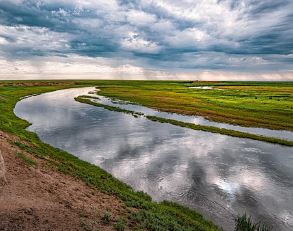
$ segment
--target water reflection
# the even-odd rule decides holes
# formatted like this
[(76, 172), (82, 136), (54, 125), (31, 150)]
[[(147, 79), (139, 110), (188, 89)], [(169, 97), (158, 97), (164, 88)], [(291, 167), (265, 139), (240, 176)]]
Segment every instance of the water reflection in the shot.
[(82, 159), (100, 166), (115, 176), (138, 190), (142, 190), (148, 193), (156, 200), (166, 199), (178, 202), (200, 211), (208, 218), (228, 230), (232, 230), (232, 215), (246, 212), (273, 225), (276, 230), (286, 230), (293, 229), (293, 167), (292, 148), (252, 140), (235, 138), (227, 136), (182, 128), (167, 124), (163, 124), (149, 121), (142, 117), (138, 119), (126, 114), (114, 112), (88, 105), (75, 102), (73, 97), (87, 93), (92, 88), (63, 90), (32, 97), (23, 100), (16, 105), (15, 111), (16, 115), (32, 123), (29, 130), (37, 133), (42, 140), (54, 146), (70, 152)]

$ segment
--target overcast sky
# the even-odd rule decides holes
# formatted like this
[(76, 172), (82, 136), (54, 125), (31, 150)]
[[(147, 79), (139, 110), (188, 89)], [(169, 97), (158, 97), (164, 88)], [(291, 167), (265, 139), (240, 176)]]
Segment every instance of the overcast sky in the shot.
[(216, 79), (234, 79), (293, 80), (293, 0), (139, 0), (0, 0), (0, 78), (123, 78)]

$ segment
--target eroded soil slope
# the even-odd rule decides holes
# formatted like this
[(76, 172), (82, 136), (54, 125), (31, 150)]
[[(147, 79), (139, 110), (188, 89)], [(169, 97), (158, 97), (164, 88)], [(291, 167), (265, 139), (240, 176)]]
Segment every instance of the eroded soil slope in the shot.
[[(5, 175), (6, 181), (2, 175), (0, 182), (0, 230), (105, 230), (114, 230), (114, 222), (119, 218), (127, 219), (127, 213), (122, 203), (117, 198), (107, 195), (89, 187), (79, 180), (63, 174), (55, 170), (43, 159), (38, 159), (29, 154), (20, 150), (14, 144), (17, 138), (0, 131), (0, 152), (3, 157), (1, 170)], [(108, 223), (102, 220), (108, 210), (112, 221)]]

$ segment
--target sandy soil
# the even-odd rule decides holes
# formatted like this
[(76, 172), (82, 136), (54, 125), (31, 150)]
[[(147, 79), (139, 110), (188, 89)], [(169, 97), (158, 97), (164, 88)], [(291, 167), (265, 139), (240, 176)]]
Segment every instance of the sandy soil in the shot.
[[(127, 213), (121, 201), (114, 197), (100, 192), (87, 186), (81, 181), (53, 170), (53, 168), (46, 165), (46, 160), (38, 159), (29, 154), (18, 149), (18, 147), (11, 144), (17, 138), (0, 131), (0, 148), (3, 158), (0, 157), (0, 174), (2, 179), (0, 179), (0, 230), (14, 231), (23, 230), (108, 230), (113, 230), (113, 224), (118, 217), (123, 217), (127, 220)], [(15, 154), (21, 152), (37, 162), (36, 166), (31, 166)], [(103, 224), (102, 219), (107, 209), (112, 215), (112, 221), (108, 224)]]

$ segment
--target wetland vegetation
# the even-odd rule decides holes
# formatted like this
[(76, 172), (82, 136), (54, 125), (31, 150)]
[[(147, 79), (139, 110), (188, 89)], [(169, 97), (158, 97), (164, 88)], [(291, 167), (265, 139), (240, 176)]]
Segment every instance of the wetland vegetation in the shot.
[[(199, 213), (174, 203), (165, 201), (160, 203), (153, 202), (147, 194), (135, 191), (100, 168), (77, 158), (66, 152), (44, 143), (33, 133), (25, 130), (29, 123), (16, 117), (13, 112), (16, 102), (24, 96), (73, 87), (98, 86), (101, 90), (99, 94), (116, 99), (126, 100), (164, 111), (180, 113), (190, 115), (200, 115), (216, 121), (233, 123), (245, 126), (257, 126), (275, 129), (293, 130), (292, 117), (292, 97), (293, 83), (277, 83), (205, 82), (184, 82), (122, 81), (1, 81), (0, 86), (0, 129), (16, 136), (21, 140), (14, 144), (26, 152), (27, 152), (47, 161), (49, 166), (63, 173), (79, 178), (90, 186), (121, 199), (124, 203), (129, 212), (129, 218), (132, 222), (128, 228), (135, 229), (164, 230), (221, 230), (217, 226), (206, 220)], [(146, 117), (150, 120), (173, 124), (178, 126), (247, 138), (255, 139), (292, 146), (292, 142), (285, 143), (281, 140), (266, 140), (266, 137), (248, 137), (244, 134), (231, 134), (231, 131), (224, 129), (214, 130), (208, 127), (201, 126), (153, 117)], [(77, 97), (78, 102), (87, 103), (110, 110), (132, 114), (136, 116), (141, 115), (131, 111), (97, 103), (83, 97)], [(213, 86), (213, 89), (194, 89), (189, 87), (200, 86)], [(18, 154), (18, 157), (33, 164), (25, 155)], [(242, 218), (238, 221), (244, 222)], [(218, 88), (223, 90), (213, 90)], [(123, 222), (123, 227), (127, 225)], [(241, 230), (239, 225), (237, 230)]]
[[(154, 116), (146, 115), (145, 117), (150, 120), (163, 123), (167, 123), (182, 127), (189, 128), (194, 130), (198, 130), (227, 135), (235, 137), (252, 139), (271, 143), (274, 143), (287, 146), (293, 146), (293, 141), (291, 141), (259, 135), (252, 134), (228, 129), (215, 127), (211, 126), (200, 125), (192, 123), (189, 123), (171, 119)], [(93, 97), (87, 96), (79, 96), (75, 98), (75, 100), (82, 103), (86, 103), (95, 106), (104, 108), (111, 111), (121, 112), (123, 113), (130, 114), (136, 117), (145, 115), (142, 113), (136, 112), (129, 110), (123, 109), (119, 107), (115, 106), (112, 106), (92, 101)]]
[[(13, 109), (18, 100), (27, 95), (38, 94), (50, 91), (73, 87), (93, 86), (98, 82), (84, 81), (0, 81), (0, 130), (16, 136), (20, 139), (16, 144), (20, 149), (37, 157), (47, 161), (49, 167), (61, 172), (80, 179), (90, 186), (110, 195), (117, 197), (123, 201), (126, 209), (129, 211), (129, 219), (131, 222), (128, 227), (129, 229), (168, 230), (204, 230), (209, 231), (216, 230), (220, 230), (216, 225), (204, 219), (202, 215), (194, 211), (174, 203), (164, 201), (160, 203), (153, 202), (149, 196), (142, 192), (137, 192), (124, 183), (116, 179), (108, 173), (97, 166), (81, 160), (74, 156), (66, 152), (51, 146), (42, 142), (36, 134), (25, 130), (29, 123), (16, 117), (13, 112)], [(27, 160), (23, 155), (17, 155), (21, 158)]]
[[(252, 126), (270, 128), (272, 127), (285, 130), (291, 130), (292, 122), (291, 113), (293, 113), (292, 104), (293, 84), (286, 82), (279, 83), (239, 82), (223, 82), (219, 83), (211, 82), (183, 82), (141, 81), (114, 81), (112, 82), (101, 82), (98, 86), (100, 95), (106, 96), (115, 99), (123, 100), (164, 111), (179, 113), (190, 115), (203, 115), (207, 118), (222, 122), (236, 124), (243, 126)], [(293, 141), (261, 135), (212, 126), (203, 125), (179, 121), (171, 119), (154, 116), (146, 115), (146, 118), (155, 121), (171, 124), (196, 130), (206, 131), (235, 137), (246, 138), (289, 146), (293, 146)], [(92, 100), (95, 97), (89, 96), (80, 96), (75, 99), (80, 102), (86, 103), (107, 109), (113, 111), (128, 113), (137, 116), (142, 114), (115, 106), (106, 105)], [(212, 109), (203, 114), (201, 110), (208, 105)], [(237, 114), (238, 121), (233, 119), (235, 114)], [(279, 98), (283, 95), (282, 102)], [(200, 86), (204, 84), (209, 86)], [(263, 118), (267, 118), (266, 122)]]
[[(97, 84), (100, 90), (99, 94), (101, 95), (133, 102), (162, 111), (171, 112), (188, 115), (198, 115), (206, 117), (210, 120), (246, 126), (260, 127), (272, 129), (293, 130), (293, 82), (201, 82), (197, 81), (193, 82), (141, 81), (108, 81)], [(192, 88), (192, 87), (208, 86), (213, 88), (209, 89)]]

